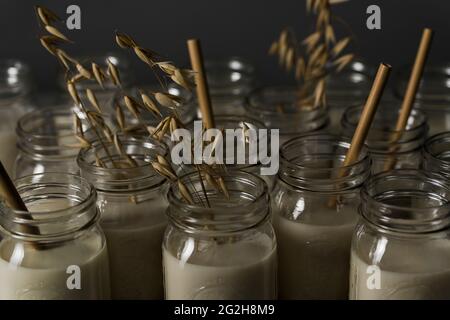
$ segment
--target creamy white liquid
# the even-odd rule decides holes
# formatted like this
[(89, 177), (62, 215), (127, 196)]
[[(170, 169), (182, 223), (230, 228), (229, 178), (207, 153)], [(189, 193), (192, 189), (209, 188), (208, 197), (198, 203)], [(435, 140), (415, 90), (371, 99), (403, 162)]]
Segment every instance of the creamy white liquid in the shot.
[(261, 235), (257, 242), (231, 243), (217, 244), (203, 253), (199, 252), (192, 259), (188, 256), (182, 259), (188, 261), (182, 261), (174, 256), (164, 247), (163, 253), (165, 284), (165, 298), (171, 300), (177, 300), (181, 299), (196, 300), (217, 299), (221, 300), (264, 299), (275, 299), (277, 294), (276, 275), (276, 249), (269, 249), (272, 243), (267, 235)]
[(165, 212), (167, 205), (165, 200), (161, 198), (152, 201), (135, 204), (131, 202), (113, 202), (105, 203), (103, 208), (101, 203), (102, 220), (101, 224), (107, 239), (109, 253), (112, 284), (112, 299), (163, 299), (162, 252), (162, 242), (167, 223)]
[(5, 168), (9, 176), (13, 179), (14, 170), (14, 166), (17, 154), (16, 139), (16, 135), (14, 131), (8, 132), (0, 131), (0, 160)]
[[(352, 235), (356, 220), (356, 210), (344, 210), (339, 213), (342, 217), (342, 224), (329, 225), (323, 224), (306, 224), (299, 221), (292, 221), (275, 214), (274, 225), (277, 236), (278, 244), (279, 267), (278, 271), (279, 287), (279, 299), (348, 299), (349, 260)], [(334, 212), (330, 214), (339, 215)]]
[[(0, 251), (0, 299), (20, 299), (31, 300), (56, 299), (60, 300), (75, 299), (110, 299), (110, 283), (107, 251), (106, 246), (99, 248), (98, 238), (87, 235), (74, 240), (43, 249), (37, 249), (31, 246), (10, 238), (6, 238), (1, 242)], [(67, 200), (51, 203), (47, 201), (29, 207), (30, 211), (49, 211), (67, 208)], [(78, 266), (80, 270), (81, 289), (69, 289), (68, 282), (74, 284), (69, 278), (73, 273), (67, 273), (68, 266)]]
[(355, 300), (397, 300), (450, 299), (450, 255), (448, 254), (438, 258), (430, 259), (423, 256), (422, 259), (414, 259), (414, 261), (409, 261), (411, 256), (408, 256), (409, 250), (398, 251), (397, 261), (402, 264), (401, 269), (398, 266), (394, 267), (395, 271), (385, 270), (381, 267), (379, 271), (380, 280), (378, 289), (374, 280), (374, 272), (367, 263), (361, 260), (353, 251), (351, 255), (350, 299)]

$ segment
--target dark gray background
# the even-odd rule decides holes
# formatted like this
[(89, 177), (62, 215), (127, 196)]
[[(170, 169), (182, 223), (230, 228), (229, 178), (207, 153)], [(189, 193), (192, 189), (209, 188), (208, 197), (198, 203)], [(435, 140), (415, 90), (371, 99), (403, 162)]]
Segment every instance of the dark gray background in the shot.
[[(58, 67), (55, 61), (40, 45), (38, 39), (38, 29), (33, 8), (35, 4), (45, 5), (64, 17), (66, 6), (77, 3), (82, 9), (82, 31), (64, 31), (77, 42), (69, 51), (78, 54), (87, 54), (117, 49), (113, 39), (113, 31), (117, 29), (132, 35), (145, 47), (152, 48), (182, 65), (188, 60), (185, 39), (198, 36), (202, 41), (205, 55), (209, 58), (215, 58), (236, 55), (246, 57), (256, 65), (263, 83), (275, 83), (290, 80), (277, 67), (277, 62), (266, 54), (268, 46), (284, 26), (293, 26), (301, 36), (311, 30), (305, 18), (305, 0), (171, 0), (71, 0), (43, 0), (39, 1), (19, 0), (0, 0), (0, 58), (20, 58), (30, 63), (40, 88), (49, 90), (55, 83), (54, 75)], [(434, 62), (450, 60), (450, 0), (351, 0), (335, 7), (335, 13), (345, 19), (352, 28), (357, 40), (354, 51), (376, 65), (380, 60), (389, 63), (396, 67), (413, 61), (422, 30), (426, 25), (437, 31), (430, 58)], [(366, 7), (371, 4), (380, 5), (382, 12), (382, 31), (371, 31), (366, 28)], [(145, 81), (146, 71), (142, 64), (135, 63), (135, 70), (141, 82)]]

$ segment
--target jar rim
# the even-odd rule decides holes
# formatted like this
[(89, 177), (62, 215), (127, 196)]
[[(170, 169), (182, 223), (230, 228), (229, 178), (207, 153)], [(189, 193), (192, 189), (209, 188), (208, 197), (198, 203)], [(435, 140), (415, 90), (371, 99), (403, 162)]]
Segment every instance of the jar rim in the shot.
[[(70, 110), (62, 109), (55, 107), (47, 107), (32, 111), (22, 116), (18, 121), (16, 130), (19, 137), (30, 136), (34, 138), (40, 139), (51, 138), (55, 137), (55, 135), (45, 134), (36, 134), (29, 130), (25, 130), (25, 123), (31, 120), (35, 120), (35, 119), (40, 117), (42, 118), (46, 118), (45, 113), (51, 113), (57, 116), (65, 116), (70, 117), (74, 114)], [(76, 136), (72, 133), (67, 134), (59, 135), (59, 137), (69, 137)]]
[[(281, 169), (278, 174), (279, 179), (288, 185), (304, 192), (311, 192), (323, 194), (342, 194), (354, 192), (361, 186), (370, 174), (371, 161), (367, 147), (363, 146), (358, 159), (349, 165), (343, 166), (344, 161), (351, 144), (351, 140), (346, 138), (335, 135), (323, 133), (301, 135), (290, 140), (283, 144), (280, 157)], [(288, 151), (294, 153), (292, 159), (287, 156)], [(308, 162), (304, 164), (299, 162), (299, 160)]]
[(450, 166), (450, 160), (440, 159), (437, 155), (435, 151), (434, 153), (431, 149), (431, 145), (435, 143), (448, 142), (450, 143), (450, 132), (442, 132), (434, 135), (430, 137), (425, 141), (424, 148), (424, 152), (428, 155), (435, 160), (446, 164)]
[[(75, 158), (78, 152), (79, 148), (75, 147), (79, 142), (76, 136), (73, 122), (73, 112), (69, 109), (60, 109), (53, 106), (32, 111), (22, 116), (18, 121), (16, 126), (17, 144), (19, 150), (29, 157), (39, 160), (42, 159), (45, 161), (59, 161), (62, 159), (68, 159)], [(43, 126), (48, 126), (52, 133), (41, 133)], [(85, 134), (92, 135), (92, 130), (86, 128)]]

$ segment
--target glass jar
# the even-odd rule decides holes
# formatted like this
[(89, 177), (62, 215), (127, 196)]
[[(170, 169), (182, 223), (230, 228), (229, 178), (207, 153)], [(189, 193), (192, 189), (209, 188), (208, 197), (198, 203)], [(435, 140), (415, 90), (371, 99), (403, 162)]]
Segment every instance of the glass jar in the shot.
[[(134, 83), (134, 76), (130, 68), (130, 62), (124, 55), (117, 53), (108, 53), (101, 55), (96, 55), (80, 57), (75, 57), (83, 66), (89, 70), (91, 70), (91, 63), (94, 62), (106, 72), (109, 61), (115, 65), (119, 71), (122, 88), (127, 90)], [(109, 109), (113, 103), (114, 98), (118, 91), (117, 87), (109, 80), (104, 81), (103, 89), (94, 79), (77, 82), (76, 87), (80, 98), (87, 106), (91, 106), (86, 94), (86, 89), (91, 89), (94, 93), (100, 106), (104, 110)], [(60, 104), (70, 104), (72, 108), (77, 111), (79, 106), (75, 106), (72, 99), (67, 91), (67, 85), (65, 76), (62, 72), (59, 76), (59, 81), (61, 92)]]
[(361, 58), (357, 58), (352, 61), (345, 69), (340, 72), (330, 74), (326, 82), (326, 90), (330, 122), (329, 131), (334, 134), (340, 134), (341, 130), (341, 118), (346, 108), (350, 106), (359, 106), (364, 104), (369, 94), (372, 85), (372, 81), (375, 75), (375, 71), (374, 67)]
[(15, 130), (18, 119), (30, 108), (30, 104), (28, 97), (31, 87), (31, 80), (28, 66), (22, 62), (15, 60), (0, 60), (0, 146), (1, 144), (0, 160), (3, 164), (9, 175), (13, 177), (14, 167), (14, 163), (17, 155), (16, 138)]
[[(276, 241), (273, 229), (269, 221), (269, 197), (265, 183), (257, 176), (241, 171), (233, 171), (223, 177), (230, 196), (229, 200), (205, 183), (205, 193), (203, 194), (199, 174), (193, 173), (183, 176), (181, 180), (189, 190), (194, 200), (195, 205), (187, 205), (175, 183), (168, 192), (169, 207), (167, 213), (169, 220), (163, 243), (163, 254), (165, 298), (170, 300), (183, 299), (203, 300), (208, 299), (231, 300), (252, 299), (256, 300), (267, 299), (275, 299), (277, 295), (276, 266)], [(211, 207), (205, 207), (206, 195)]]
[[(426, 66), (422, 78), (416, 97), (414, 108), (419, 109), (427, 115), (431, 135), (447, 131), (450, 131), (450, 63), (442, 63), (433, 65)], [(405, 66), (400, 68), (395, 77), (394, 96), (402, 101), (405, 94), (411, 71), (411, 66)]]
[[(421, 150), (425, 142), (428, 131), (427, 119), (424, 113), (419, 110), (412, 110), (405, 130), (401, 132), (395, 130), (396, 125), (399, 114), (399, 105), (389, 103), (385, 103), (379, 107), (373, 121), (366, 140), (372, 162), (372, 173), (374, 174), (395, 169), (416, 169), (420, 168), (422, 161), (422, 155)], [(348, 107), (342, 118), (342, 135), (349, 138), (352, 137), (359, 121), (362, 109), (360, 106)]]
[(280, 145), (296, 135), (318, 131), (326, 128), (328, 124), (327, 106), (321, 105), (316, 107), (308, 106), (298, 106), (296, 88), (292, 87), (270, 87), (256, 90), (249, 96), (245, 107), (248, 115), (260, 119), (268, 128), (280, 130)]
[(359, 192), (361, 186), (370, 174), (370, 162), (366, 147), (362, 149), (358, 161), (346, 167), (342, 167), (347, 152), (350, 146), (350, 141), (339, 137), (325, 134), (307, 135), (290, 140), (281, 147), (281, 167), (272, 195), (273, 221), (278, 241), (279, 259), (279, 299), (348, 299), (349, 260), (352, 234), (357, 221), (357, 208), (360, 201)]
[[(163, 299), (162, 257), (161, 248), (164, 233), (167, 223), (165, 212), (167, 205), (165, 195), (169, 185), (165, 179), (154, 171), (151, 164), (158, 154), (164, 155), (167, 151), (163, 146), (150, 140), (142, 140), (122, 137), (121, 141), (124, 151), (139, 164), (135, 167), (124, 167), (112, 168), (110, 159), (99, 142), (94, 142), (90, 148), (81, 150), (78, 159), (81, 175), (94, 185), (98, 194), (97, 205), (101, 215), (100, 223), (105, 233), (108, 244), (112, 283), (112, 299)], [(117, 162), (120, 158), (113, 144), (105, 144), (113, 160)], [(107, 167), (100, 167), (96, 165), (96, 156), (103, 161)]]
[(362, 203), (360, 209), (360, 220), (353, 237), (351, 259), (350, 298), (357, 300), (392, 299), (396, 300), (407, 299), (450, 299), (450, 191), (447, 180), (440, 176), (417, 170), (397, 170), (373, 176), (362, 189)]
[(95, 190), (82, 178), (68, 174), (45, 173), (26, 177), (15, 181), (19, 193), (30, 212), (26, 212), (10, 209), (4, 202), (0, 202), (0, 299), (23, 300), (38, 299), (55, 299), (59, 300), (74, 299), (110, 299), (110, 285), (107, 249), (104, 235), (98, 224), (98, 214), (95, 206), (96, 196)]
[(422, 166), (425, 171), (432, 172), (443, 175), (447, 178), (450, 178), (450, 132), (444, 132), (428, 138), (425, 142), (423, 150), (423, 157), (424, 157)]
[(75, 160), (80, 147), (76, 147), (79, 143), (75, 135), (74, 120), (72, 111), (67, 109), (45, 108), (28, 113), (19, 120), (17, 127), (17, 136), (19, 153), (16, 160), (14, 174), (16, 178), (22, 177), (27, 175), (48, 172), (58, 172), (78, 174), (79, 170)]
[[(255, 68), (251, 63), (240, 57), (230, 57), (221, 59), (205, 61), (205, 66), (209, 87), (214, 115), (244, 115), (245, 111), (244, 107), (245, 101), (245, 97), (255, 88)], [(197, 117), (202, 118), (199, 112)]]
[[(214, 117), (216, 128), (222, 131), (223, 157), (223, 164), (226, 164), (226, 170), (241, 170), (252, 173), (262, 178), (267, 183), (269, 194), (272, 189), (276, 174), (265, 174), (262, 169), (270, 166), (274, 166), (273, 159), (278, 156), (278, 146), (276, 149), (276, 154), (272, 156), (271, 143), (271, 135), (263, 123), (256, 119), (245, 116), (239, 116), (223, 115)], [(194, 122), (189, 124), (187, 128), (191, 131), (191, 137), (195, 138), (195, 124), (199, 127), (203, 125), (200, 119)], [(179, 169), (183, 174), (196, 170), (192, 166), (182, 165)], [(233, 131), (233, 137), (228, 140), (227, 135), (227, 131)], [(248, 130), (253, 131), (255, 140), (251, 136)], [(272, 142), (277, 145), (280, 143), (276, 140)], [(204, 144), (203, 150), (204, 152), (207, 144)], [(256, 143), (256, 145), (249, 145), (252, 143)], [(174, 145), (178, 142), (172, 142)]]

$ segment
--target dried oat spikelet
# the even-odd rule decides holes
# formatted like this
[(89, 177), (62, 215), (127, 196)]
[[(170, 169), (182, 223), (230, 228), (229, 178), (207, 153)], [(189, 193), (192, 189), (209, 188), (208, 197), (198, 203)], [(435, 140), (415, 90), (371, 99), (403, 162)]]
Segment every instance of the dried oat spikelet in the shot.
[(170, 133), (173, 134), (179, 127), (177, 119), (174, 117), (172, 117), (170, 121)]
[(315, 89), (314, 96), (315, 96), (314, 105), (315, 107), (320, 105), (320, 104), (323, 100), (324, 95), (325, 91), (325, 80), (323, 79), (319, 81), (319, 82)]
[(217, 182), (219, 186), (220, 191), (223, 193), (226, 198), (226, 199), (230, 199), (230, 196), (227, 188), (223, 178), (222, 177), (218, 177), (217, 180)]
[(92, 75), (90, 71), (88, 70), (83, 66), (79, 63), (77, 63), (76, 66), (77, 71), (85, 78), (89, 80), (92, 79)]
[(279, 43), (276, 41), (272, 43), (270, 48), (269, 49), (268, 54), (270, 55), (274, 55), (278, 53), (279, 51)]
[(172, 170), (171, 167), (171, 166), (167, 160), (166, 159), (166, 158), (161, 155), (157, 155), (157, 159), (158, 163), (159, 163), (163, 166), (167, 168), (171, 168), (169, 169)]
[(53, 55), (56, 55), (57, 48), (56, 46), (59, 42), (60, 40), (56, 37), (52, 35), (45, 35), (40, 37), (40, 42), (43, 47), (50, 53)]
[(124, 98), (124, 103), (127, 108), (132, 114), (136, 119), (139, 119), (140, 110), (139, 112), (140, 105), (135, 99), (127, 95), (124, 95), (123, 100)]
[(342, 56), (336, 60), (335, 60), (333, 64), (337, 66), (337, 70), (338, 72), (345, 68), (345, 66), (349, 64), (353, 59), (354, 55), (352, 54), (347, 54), (343, 56)]
[(74, 102), (76, 105), (80, 105), (81, 101), (80, 99), (74, 83), (75, 82), (73, 82), (69, 80), (67, 83), (67, 89)]
[(62, 63), (66, 70), (67, 71), (71, 70), (70, 69), (70, 63), (73, 63), (74, 61), (64, 50), (57, 48), (56, 48), (55, 52), (57, 57), (61, 63)]
[(218, 191), (220, 191), (219, 186), (217, 182), (208, 172), (204, 172), (205, 179), (208, 185), (214, 189)]
[(77, 114), (73, 114), (75, 133), (80, 135), (80, 136), (84, 137), (84, 132), (81, 121)]
[(331, 52), (332, 52), (333, 56), (335, 56), (339, 55), (348, 44), (350, 41), (350, 40), (349, 36), (338, 41), (334, 47), (333, 48)]
[(167, 93), (159, 92), (154, 93), (154, 95), (157, 102), (161, 105), (170, 109), (174, 109), (178, 107), (181, 102), (181, 101), (180, 97)]
[(136, 46), (133, 48), (136, 55), (139, 59), (151, 67), (153, 66), (153, 57), (151, 53), (145, 49), (137, 46)]
[(189, 70), (185, 70), (175, 69), (175, 70), (172, 76), (171, 74), (171, 79), (176, 83), (188, 90), (191, 90), (195, 85), (194, 80), (193, 82), (192, 72)]
[(83, 148), (89, 148), (91, 145), (91, 143), (86, 139), (82, 136), (78, 135), (76, 135), (76, 137), (79, 141), (80, 143), (80, 147)]
[(137, 45), (136, 44), (134, 40), (131, 37), (124, 33), (116, 32), (116, 34), (115, 38), (116, 42), (121, 48), (125, 49), (130, 48), (132, 48)]
[(165, 117), (157, 126), (154, 131), (153, 130), (152, 136), (156, 137), (157, 140), (161, 140), (164, 137), (168, 130), (170, 130), (170, 121), (171, 117)]
[(91, 104), (96, 110), (97, 112), (102, 113), (102, 111), (97, 99), (93, 91), (89, 88), (86, 89), (86, 94), (88, 99)]
[(123, 130), (125, 130), (126, 126), (125, 119), (121, 106), (117, 103), (115, 103), (115, 114), (116, 120), (120, 129)]

